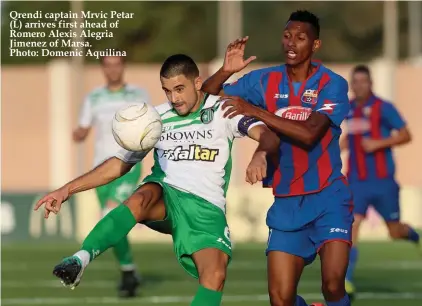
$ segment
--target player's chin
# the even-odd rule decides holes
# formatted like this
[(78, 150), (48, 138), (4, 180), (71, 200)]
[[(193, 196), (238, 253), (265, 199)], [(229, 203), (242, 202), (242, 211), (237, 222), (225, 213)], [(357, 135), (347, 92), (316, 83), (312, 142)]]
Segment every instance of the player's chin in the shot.
[(302, 62), (300, 58), (299, 57), (293, 58), (291, 58), (287, 56), (285, 58), (285, 63), (290, 66), (297, 66)]
[(179, 116), (184, 116), (189, 114), (189, 109), (185, 106), (187, 105), (184, 105), (176, 107), (174, 105), (174, 109)]

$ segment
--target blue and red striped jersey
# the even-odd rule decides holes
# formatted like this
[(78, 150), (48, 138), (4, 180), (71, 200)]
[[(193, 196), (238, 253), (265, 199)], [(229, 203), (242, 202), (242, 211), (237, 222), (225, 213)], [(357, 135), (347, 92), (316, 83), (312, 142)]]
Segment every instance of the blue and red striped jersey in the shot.
[(346, 118), (347, 128), (347, 137), (349, 149), (348, 176), (350, 182), (354, 181), (375, 180), (387, 178), (394, 178), (395, 172), (395, 166), (392, 149), (388, 148), (371, 153), (366, 153), (361, 144), (363, 138), (368, 137), (374, 139), (381, 139), (390, 137), (392, 131), (405, 127), (406, 123), (398, 111), (391, 103), (384, 101), (375, 95), (371, 95), (367, 102), (359, 106), (354, 99), (351, 102), (351, 108)]
[(224, 84), (223, 88), (226, 95), (238, 96), (255, 105), (286, 119), (302, 121), (307, 120), (313, 110), (325, 114), (330, 119), (332, 124), (323, 138), (309, 151), (303, 149), (295, 145), (288, 139), (283, 138), (279, 150), (278, 165), (270, 164), (264, 185), (271, 184), (274, 195), (279, 197), (301, 195), (318, 192), (328, 186), (335, 180), (344, 177), (341, 172), (342, 164), (340, 155), (339, 138), (341, 134), (340, 126), (350, 109), (348, 95), (348, 83), (344, 78), (317, 62), (313, 62), (316, 68), (313, 74), (309, 76), (307, 80), (301, 83), (292, 83), (289, 79), (285, 65), (271, 67), (253, 71), (245, 75), (232, 84)]

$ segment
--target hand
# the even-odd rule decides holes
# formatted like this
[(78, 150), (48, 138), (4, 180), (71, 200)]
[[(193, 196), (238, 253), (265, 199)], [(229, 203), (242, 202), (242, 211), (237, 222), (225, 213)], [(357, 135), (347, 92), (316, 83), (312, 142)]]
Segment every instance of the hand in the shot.
[(224, 72), (235, 73), (245, 68), (251, 62), (256, 59), (256, 56), (252, 56), (245, 60), (244, 59), (244, 52), (246, 43), (249, 38), (248, 36), (241, 38), (236, 40), (228, 45), (225, 55), (224, 63), (222, 69)]
[(63, 187), (62, 187), (46, 195), (39, 200), (36, 204), (34, 208), (35, 212), (36, 211), (44, 204), (45, 204), (44, 209), (44, 218), (48, 219), (50, 212), (52, 212), (56, 214), (60, 211), (61, 206), (69, 197), (69, 192), (67, 188)]
[(78, 129), (77, 129), (73, 131), (72, 136), (74, 142), (78, 143), (83, 141), (84, 139), (84, 138), (80, 130)]
[(251, 161), (248, 166), (246, 172), (246, 182), (250, 183), (252, 185), (259, 181), (261, 181), (266, 177), (267, 163), (266, 156), (265, 152), (256, 152), (253, 156)]
[(366, 153), (372, 153), (380, 149), (381, 147), (381, 142), (382, 140), (373, 139), (369, 138), (364, 138), (361, 143), (363, 148)]
[(255, 114), (256, 108), (256, 107), (239, 97), (229, 96), (225, 96), (227, 97), (222, 97), (221, 100), (228, 99), (223, 103), (222, 108), (223, 112), (227, 107), (229, 109), (223, 114), (224, 118), (228, 118), (230, 119), (238, 115), (242, 115), (251, 117)]

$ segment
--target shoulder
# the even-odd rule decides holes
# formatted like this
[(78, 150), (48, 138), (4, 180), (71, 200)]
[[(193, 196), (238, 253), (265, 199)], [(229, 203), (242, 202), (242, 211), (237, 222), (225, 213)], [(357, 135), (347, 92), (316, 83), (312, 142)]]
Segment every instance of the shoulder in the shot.
[(328, 68), (325, 66), (321, 65), (320, 67), (320, 71), (321, 77), (324, 77), (324, 74), (327, 78), (328, 76), (327, 85), (334, 86), (344, 87), (348, 88), (348, 83), (346, 79), (332, 70)]
[(92, 101), (96, 100), (102, 96), (106, 93), (106, 88), (103, 86), (99, 87), (97, 87), (92, 90), (86, 95), (86, 99), (90, 101)]
[(146, 93), (147, 91), (146, 89), (132, 84), (127, 84), (125, 88), (126, 91), (129, 92), (141, 94)]
[(382, 110), (386, 112), (393, 112), (398, 111), (396, 107), (392, 101), (385, 100), (380, 98), (377, 98), (378, 103), (380, 103), (381, 110)]
[(160, 116), (162, 116), (166, 113), (172, 110), (173, 109), (170, 102), (166, 102), (155, 106), (156, 111), (158, 112)]

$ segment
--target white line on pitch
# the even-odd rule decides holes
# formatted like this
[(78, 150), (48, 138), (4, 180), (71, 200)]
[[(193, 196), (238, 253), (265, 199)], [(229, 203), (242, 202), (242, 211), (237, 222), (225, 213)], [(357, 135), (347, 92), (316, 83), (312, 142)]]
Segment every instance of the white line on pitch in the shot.
[[(113, 297), (95, 297), (73, 298), (46, 298), (42, 297), (22, 298), (8, 298), (2, 299), (2, 305), (18, 305), (22, 304), (29, 305), (55, 305), (86, 304), (135, 304), (139, 303), (160, 304), (165, 304), (182, 303), (191, 301), (193, 297), (187, 296), (149, 296), (151, 297), (138, 298), (122, 301), (121, 299)], [(422, 300), (422, 293), (409, 292), (395, 293), (385, 293), (363, 292), (357, 294), (356, 299), (363, 300), (389, 300), (393, 299), (402, 300)], [(262, 301), (268, 301), (268, 295), (227, 295), (223, 299), (224, 303), (244, 302), (242, 303)], [(317, 293), (309, 293), (300, 295), (307, 300), (321, 300), (321, 294)]]

